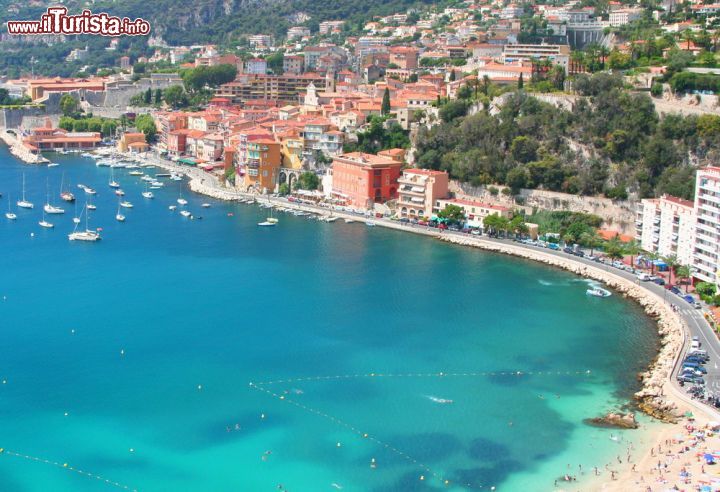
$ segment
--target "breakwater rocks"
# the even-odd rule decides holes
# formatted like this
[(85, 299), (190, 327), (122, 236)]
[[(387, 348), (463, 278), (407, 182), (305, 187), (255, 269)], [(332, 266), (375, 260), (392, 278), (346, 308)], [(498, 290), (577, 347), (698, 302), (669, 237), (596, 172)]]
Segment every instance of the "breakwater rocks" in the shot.
[(664, 422), (676, 422), (679, 415), (676, 404), (668, 398), (664, 391), (665, 384), (670, 381), (675, 362), (683, 347), (685, 328), (681, 319), (660, 297), (632, 281), (596, 266), (583, 264), (573, 259), (553, 255), (546, 252), (510, 244), (500, 243), (478, 238), (454, 236), (449, 234), (438, 237), (442, 241), (520, 257), (565, 269), (575, 274), (601, 282), (610, 287), (620, 294), (634, 300), (643, 307), (646, 313), (656, 321), (661, 344), (658, 355), (647, 370), (639, 375), (642, 387), (634, 396), (641, 411)]
[(586, 424), (598, 427), (608, 428), (629, 429), (637, 429), (638, 425), (636, 420), (634, 414), (630, 413), (626, 414), (611, 412), (601, 417), (598, 417), (584, 420)]
[(218, 184), (206, 181), (205, 179), (197, 177), (191, 177), (189, 183), (189, 187), (191, 191), (211, 197), (219, 200), (228, 201), (236, 200), (243, 197), (241, 194), (220, 188)]

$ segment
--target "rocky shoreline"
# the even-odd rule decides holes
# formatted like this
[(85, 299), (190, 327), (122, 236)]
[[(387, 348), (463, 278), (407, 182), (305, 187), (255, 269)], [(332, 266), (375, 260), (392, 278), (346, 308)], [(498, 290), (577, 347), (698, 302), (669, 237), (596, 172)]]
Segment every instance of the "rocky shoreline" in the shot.
[(50, 162), (40, 154), (35, 154), (23, 145), (17, 137), (5, 130), (1, 130), (0, 133), (0, 138), (4, 143), (8, 145), (11, 154), (20, 160), (28, 164), (40, 164)]
[(449, 235), (439, 237), (442, 241), (520, 257), (564, 269), (578, 275), (601, 282), (628, 298), (632, 299), (642, 306), (648, 316), (656, 320), (661, 346), (658, 355), (647, 370), (639, 375), (642, 387), (634, 396), (639, 409), (644, 413), (664, 422), (676, 423), (679, 417), (677, 404), (664, 393), (664, 385), (671, 377), (675, 362), (683, 347), (685, 329), (683, 321), (663, 301), (659, 296), (630, 281), (598, 267), (582, 264), (571, 259), (567, 259), (548, 254), (540, 250), (532, 250), (508, 244), (498, 243), (476, 238), (459, 237)]

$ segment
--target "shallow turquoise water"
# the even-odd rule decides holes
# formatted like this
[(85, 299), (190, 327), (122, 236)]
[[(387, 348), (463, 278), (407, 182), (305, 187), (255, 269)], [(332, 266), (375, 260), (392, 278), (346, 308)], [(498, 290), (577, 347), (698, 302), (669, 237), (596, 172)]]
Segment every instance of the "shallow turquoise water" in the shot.
[[(118, 202), (107, 185), (109, 170), (80, 157), (58, 156), (59, 168), (21, 166), (2, 148), (0, 152), (0, 210), (17, 200), (23, 170), (34, 211), (19, 210), (16, 223), (0, 220), (0, 347), (0, 448), (60, 463), (60, 467), (0, 453), (0, 490), (25, 491), (69, 490), (78, 491), (115, 490), (105, 479), (142, 491), (272, 491), (280, 484), (292, 491), (488, 490), (549, 489), (568, 463), (600, 466), (625, 448), (608, 438), (612, 431), (588, 428), (581, 421), (621, 404), (635, 387), (635, 375), (651, 360), (658, 341), (652, 325), (637, 306), (616, 296), (606, 299), (587, 298), (585, 282), (569, 274), (532, 263), (439, 243), (432, 239), (356, 224), (324, 224), (281, 214), (278, 228), (257, 228), (267, 213), (259, 207), (212, 202), (212, 209), (199, 208), (206, 198), (185, 193), (190, 210), (205, 217), (191, 222), (168, 210), (186, 184), (168, 182), (152, 202), (141, 197), (141, 181), (120, 170), (116, 175), (134, 206), (123, 225), (114, 220)], [(103, 241), (97, 244), (69, 243), (72, 213), (53, 218), (54, 231), (38, 227), (48, 176), (55, 204), (62, 172), (82, 202), (78, 181), (98, 189), (91, 225), (103, 227)], [(284, 400), (248, 386), (255, 381)], [(71, 468), (102, 476), (102, 480), (74, 472)]]

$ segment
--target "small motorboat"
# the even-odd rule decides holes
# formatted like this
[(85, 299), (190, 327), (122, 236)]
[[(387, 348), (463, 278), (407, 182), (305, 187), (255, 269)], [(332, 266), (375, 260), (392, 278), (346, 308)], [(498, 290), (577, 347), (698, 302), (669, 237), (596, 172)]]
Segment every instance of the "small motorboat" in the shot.
[(39, 222), (39, 224), (40, 226), (46, 228), (53, 228), (54, 226), (53, 224), (46, 221), (47, 220), (43, 220)]
[(136, 176), (144, 176), (144, 174), (142, 171), (138, 170), (133, 170), (129, 172), (129, 175)]
[(121, 189), (116, 189), (115, 192), (116, 195), (119, 196), (124, 196), (125, 194), (125, 192)]
[(191, 213), (190, 212), (186, 210), (183, 210), (179, 213), (183, 216), (186, 217), (190, 217), (191, 215)]
[(177, 199), (177, 203), (180, 205), (187, 205), (188, 201), (182, 198), (178, 198), (180, 199)]
[(171, 205), (167, 208), (171, 211), (175, 211), (177, 208), (177, 206), (173, 205)]
[(122, 214), (118, 213), (117, 215), (116, 213), (116, 220), (120, 222), (124, 222), (126, 219), (126, 217)]
[(594, 287), (586, 290), (586, 294), (591, 296), (598, 297), (607, 297), (611, 296), (611, 294), (608, 290), (598, 287)]
[(259, 226), (265, 227), (274, 226), (278, 223), (276, 222), (265, 221), (257, 224)]
[(150, 191), (144, 191), (146, 192), (142, 192), (142, 196), (145, 198), (149, 199), (153, 199), (154, 198), (154, 194)]
[(133, 208), (133, 204), (131, 202), (127, 201), (122, 201), (120, 204), (121, 207), (126, 208)]
[(366, 225), (369, 227), (375, 227), (376, 224), (372, 221), (368, 221), (367, 223), (366, 221)]
[(75, 224), (79, 224), (81, 221), (82, 220), (78, 217), (75, 217), (72, 219)]
[(8, 213), (5, 213), (6, 218), (10, 220), (15, 220), (17, 219), (17, 215), (16, 214), (11, 212), (6, 212)]
[(44, 205), (43, 209), (46, 213), (51, 214), (64, 214), (65, 210), (61, 208), (53, 206), (48, 203)]
[(95, 195), (97, 192), (93, 189), (89, 187), (85, 187), (84, 189), (85, 193), (91, 195)]
[(52, 162), (50, 163), (49, 163), (47, 167), (51, 168), (52, 167), (57, 167), (61, 164)]
[(204, 208), (210, 208), (211, 206), (211, 204), (207, 203), (203, 203), (201, 206)]
[(68, 191), (65, 191), (60, 194), (60, 196), (63, 201), (70, 202), (74, 202), (75, 198), (74, 194)]
[(92, 204), (87, 204), (87, 209), (90, 210), (95, 210), (97, 209), (96, 205)]

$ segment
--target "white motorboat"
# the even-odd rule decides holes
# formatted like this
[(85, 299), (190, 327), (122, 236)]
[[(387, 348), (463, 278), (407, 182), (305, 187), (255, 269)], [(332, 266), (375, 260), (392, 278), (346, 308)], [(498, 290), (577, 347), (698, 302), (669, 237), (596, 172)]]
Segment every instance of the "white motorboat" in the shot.
[(599, 297), (603, 298), (611, 296), (611, 292), (605, 289), (598, 287), (594, 287), (586, 290), (586, 294), (592, 296)]
[(138, 170), (133, 170), (129, 172), (129, 175), (136, 176), (144, 176), (144, 174), (142, 171)]
[(133, 208), (133, 204), (131, 202), (127, 201), (122, 201), (120, 204), (121, 207), (126, 208)]
[(87, 209), (90, 210), (96, 210), (97, 208), (94, 204), (88, 203), (87, 205)]
[(48, 213), (49, 214), (64, 214), (65, 210), (61, 208), (53, 206), (48, 203), (46, 204), (45, 204), (43, 208), (44, 212)]
[(83, 157), (88, 158), (92, 158), (93, 156), (92, 154), (85, 152), (80, 154), (82, 158)]
[(211, 204), (209, 203), (203, 203), (201, 206), (204, 208), (210, 208), (211, 206)]
[(180, 199), (177, 199), (177, 203), (180, 205), (187, 205), (188, 201), (182, 198), (178, 198)]
[(170, 178), (171, 180), (176, 181), (180, 181), (182, 180), (182, 176), (176, 175), (171, 175)]
[(48, 164), (47, 167), (51, 168), (53, 167), (57, 167), (61, 164), (52, 162)]
[(22, 198), (22, 199), (18, 201), (17, 201), (16, 205), (21, 208), (31, 209), (35, 208), (33, 203), (26, 200), (25, 193), (25, 174), (23, 174)]
[(370, 221), (366, 222), (366, 224), (368, 227), (374, 227), (376, 225), (373, 221)]
[(82, 220), (78, 217), (74, 217), (73, 220), (73, 221), (75, 224), (79, 224), (81, 221)]
[(99, 167), (110, 167), (114, 162), (110, 160), (105, 159), (101, 159), (96, 161), (96, 166)]
[(121, 189), (116, 189), (114, 193), (118, 196), (124, 196), (125, 194), (125, 192)]
[(143, 175), (141, 179), (144, 181), (150, 182), (154, 181), (154, 177), (153, 179), (152, 177), (147, 175)]
[(259, 226), (267, 227), (274, 226), (278, 223), (277, 222), (273, 222), (265, 221), (257, 224)]
[(183, 216), (186, 217), (190, 217), (191, 215), (191, 213), (187, 210), (183, 210), (179, 213)]
[(123, 214), (117, 213), (116, 216), (116, 220), (120, 222), (124, 222), (126, 219), (126, 218)]
[(93, 189), (89, 187), (85, 187), (84, 189), (85, 193), (91, 195), (95, 195), (97, 192)]
[(171, 211), (173, 211), (177, 209), (177, 206), (173, 205), (171, 205), (167, 208)]
[(142, 196), (145, 198), (149, 199), (153, 199), (154, 198), (154, 194), (150, 191), (144, 191), (146, 192), (142, 192)]

